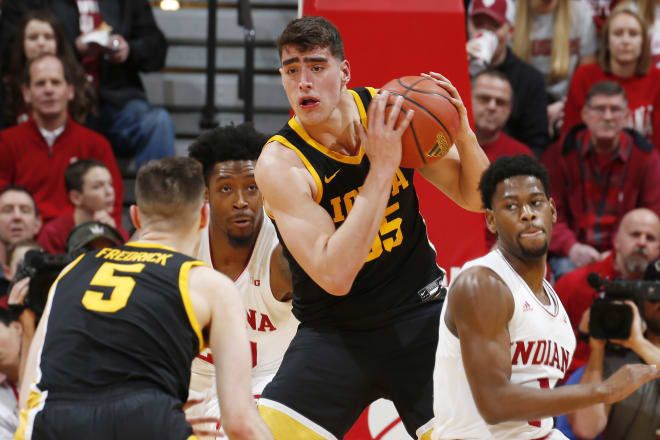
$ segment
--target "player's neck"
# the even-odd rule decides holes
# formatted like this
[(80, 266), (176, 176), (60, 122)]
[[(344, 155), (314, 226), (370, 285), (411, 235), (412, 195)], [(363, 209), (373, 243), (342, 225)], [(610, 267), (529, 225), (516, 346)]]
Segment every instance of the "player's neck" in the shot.
[(209, 244), (213, 261), (214, 268), (234, 280), (239, 276), (245, 268), (250, 258), (263, 222), (256, 226), (248, 246), (236, 246), (230, 240), (227, 234), (214, 224), (213, 218), (211, 218), (209, 228)]
[(537, 296), (546, 297), (543, 288), (543, 281), (545, 277), (546, 265), (546, 255), (535, 258), (521, 257), (505, 250), (500, 247), (500, 251), (505, 258), (513, 268), (520, 276)]
[(354, 129), (353, 122), (360, 121), (360, 116), (352, 94), (344, 89), (339, 103), (331, 113), (328, 118), (319, 124), (311, 125), (305, 125), (301, 123), (309, 135), (318, 142), (332, 150), (344, 155), (357, 155), (359, 151), (360, 145), (359, 138)]
[(179, 252), (189, 256), (195, 257), (195, 253), (199, 240), (199, 231), (190, 231), (195, 233), (193, 234), (176, 230), (172, 230), (167, 232), (157, 230), (141, 229), (138, 242), (142, 243), (153, 244), (169, 247)]

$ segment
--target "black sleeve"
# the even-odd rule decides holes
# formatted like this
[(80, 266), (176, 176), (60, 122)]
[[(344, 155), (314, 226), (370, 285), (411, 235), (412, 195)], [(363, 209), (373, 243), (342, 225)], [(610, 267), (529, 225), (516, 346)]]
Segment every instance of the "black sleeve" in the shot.
[(129, 59), (138, 70), (146, 72), (156, 71), (162, 69), (165, 64), (167, 49), (167, 42), (162, 32), (158, 27), (156, 23), (149, 3), (145, 0), (132, 0), (127, 4), (130, 4), (132, 25), (129, 34), (126, 38), (130, 46)]

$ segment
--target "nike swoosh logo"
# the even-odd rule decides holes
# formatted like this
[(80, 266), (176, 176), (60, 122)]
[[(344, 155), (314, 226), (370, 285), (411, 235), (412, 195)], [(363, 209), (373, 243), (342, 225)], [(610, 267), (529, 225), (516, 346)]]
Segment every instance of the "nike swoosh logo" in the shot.
[(329, 177), (325, 176), (324, 179), (324, 180), (326, 184), (330, 183), (339, 172), (342, 169), (340, 168), (333, 174)]

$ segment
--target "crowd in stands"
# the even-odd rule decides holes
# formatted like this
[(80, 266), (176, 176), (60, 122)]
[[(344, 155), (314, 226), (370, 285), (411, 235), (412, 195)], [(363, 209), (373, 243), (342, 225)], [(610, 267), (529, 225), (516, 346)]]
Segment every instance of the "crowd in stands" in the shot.
[[(476, 137), (491, 162), (501, 155), (524, 154), (535, 156), (548, 168), (558, 219), (553, 231), (549, 274), (580, 340), (566, 379), (571, 383), (587, 383), (614, 371), (620, 363), (642, 362), (659, 364), (658, 358), (648, 354), (648, 343), (660, 348), (660, 305), (653, 301), (634, 305), (634, 330), (628, 340), (608, 344), (588, 336), (589, 311), (596, 293), (586, 280), (592, 271), (607, 279), (660, 280), (660, 269), (648, 264), (660, 256), (660, 15), (660, 0), (466, 0), (466, 50), (470, 61), (483, 56), (483, 32), (494, 34), (495, 44), (479, 70), (470, 69), (473, 120)], [(99, 233), (114, 243), (129, 240), (122, 223), (124, 184), (116, 158), (129, 156), (135, 169), (149, 160), (174, 155), (175, 126), (166, 110), (149, 104), (139, 73), (162, 70), (168, 47), (147, 0), (0, 0), (0, 158), (0, 291), (9, 292), (16, 269), (26, 251), (37, 248), (55, 254), (70, 252), (67, 239), (77, 227), (96, 221), (103, 225)], [(653, 438), (660, 433), (660, 385), (655, 381), (612, 407), (590, 408), (557, 421), (569, 438)], [(11, 314), (0, 300), (0, 360), (0, 374), (6, 377), (0, 384), (0, 440), (12, 434), (18, 415), (14, 408), (22, 342), (33, 332), (34, 316)], [(13, 284), (13, 301), (25, 296), (26, 282)], [(495, 246), (495, 237), (484, 227), (488, 247)]]

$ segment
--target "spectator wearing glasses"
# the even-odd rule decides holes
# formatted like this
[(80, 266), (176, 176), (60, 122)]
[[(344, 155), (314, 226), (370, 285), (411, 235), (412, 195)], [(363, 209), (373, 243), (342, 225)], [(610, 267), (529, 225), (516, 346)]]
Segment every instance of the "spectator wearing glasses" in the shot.
[(649, 208), (656, 213), (660, 213), (660, 157), (651, 144), (638, 132), (624, 127), (629, 113), (625, 90), (617, 82), (603, 81), (591, 86), (581, 112), (584, 125), (577, 125), (545, 152), (542, 161), (548, 168), (551, 180), (551, 194), (557, 206), (558, 220), (554, 229), (550, 249), (552, 253), (550, 264), (556, 277), (576, 268), (605, 259), (611, 249), (613, 236), (619, 221), (626, 212), (639, 207)]

